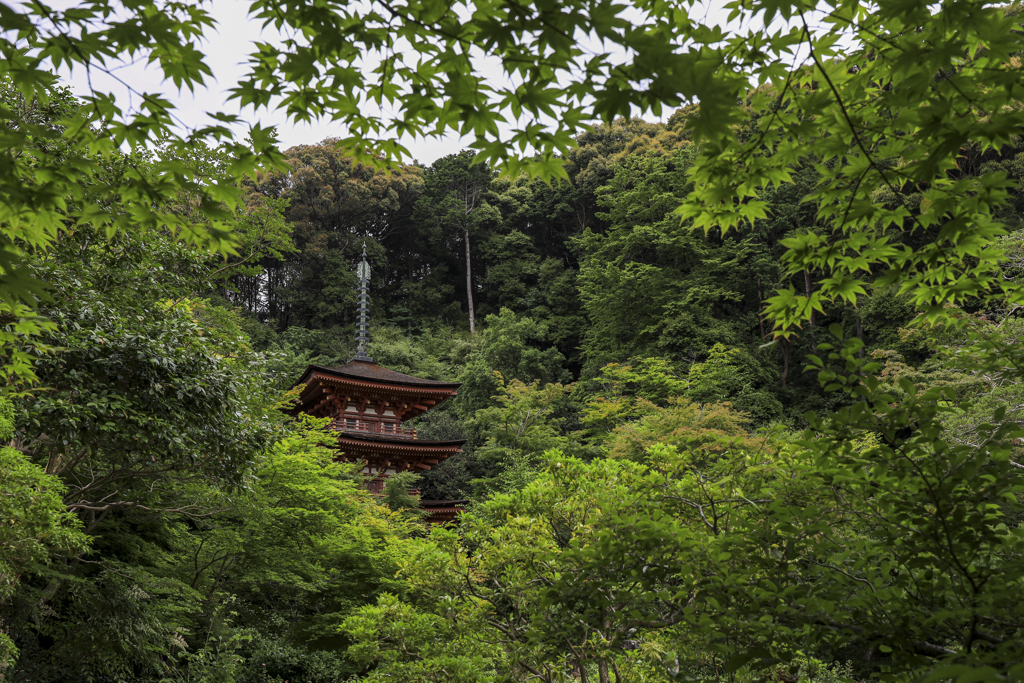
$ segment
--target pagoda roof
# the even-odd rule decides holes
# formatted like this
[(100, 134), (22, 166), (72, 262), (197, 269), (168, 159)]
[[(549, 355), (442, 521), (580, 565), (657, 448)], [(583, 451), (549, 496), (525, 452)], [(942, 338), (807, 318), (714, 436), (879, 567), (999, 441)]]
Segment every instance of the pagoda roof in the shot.
[(416, 471), (425, 471), (454, 454), (460, 452), (467, 440), (423, 440), (399, 436), (350, 430), (336, 430), (338, 446), (344, 454), (345, 459), (365, 460), (369, 462), (377, 462), (396, 458), (405, 462), (409, 469)]
[(442, 524), (453, 521), (457, 517), (464, 511), (469, 502), (467, 499), (451, 500), (421, 500), (419, 502), (419, 507), (427, 513), (426, 518), (428, 522), (436, 524)]
[(467, 441), (466, 439), (454, 440), (425, 440), (403, 436), (353, 430), (337, 429), (336, 432), (343, 438), (390, 444), (405, 447), (447, 448), (463, 446)]
[(420, 507), (425, 508), (447, 507), (464, 506), (469, 504), (469, 499), (434, 500), (429, 500), (421, 499), (419, 502)]
[(428, 389), (458, 389), (462, 383), (452, 382), (445, 382), (421, 378), (391, 370), (371, 361), (354, 360), (344, 365), (333, 367), (314, 365), (309, 365), (297, 384), (305, 383), (312, 372), (317, 372), (329, 375), (339, 379), (348, 379), (379, 384)]

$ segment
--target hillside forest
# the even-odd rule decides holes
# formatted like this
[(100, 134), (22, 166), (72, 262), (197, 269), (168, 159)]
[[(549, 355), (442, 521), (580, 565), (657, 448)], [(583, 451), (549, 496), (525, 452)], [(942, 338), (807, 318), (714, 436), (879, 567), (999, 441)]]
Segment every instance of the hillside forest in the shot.
[[(89, 168), (75, 182), (45, 240), (15, 239), (0, 267), (19, 276), (0, 282), (4, 392), (0, 411), (0, 681), (19, 683), (651, 682), (1024, 681), (1024, 470), (1023, 435), (1024, 136), (1014, 123), (1021, 102), (988, 82), (963, 97), (996, 97), (1004, 106), (953, 115), (964, 135), (903, 135), (924, 104), (866, 123), (877, 97), (907, 97), (905, 87), (872, 87), (848, 128), (878, 132), (869, 142), (815, 124), (830, 106), (810, 71), (785, 86), (743, 83), (726, 144), (707, 126), (711, 98), (646, 118), (616, 116), (575, 133), (554, 174), (513, 171), (468, 149), (426, 163), (376, 164), (337, 138), (296, 146), (240, 175), (245, 149), (211, 144), (75, 145), (67, 124), (91, 107), (54, 82), (30, 98), (16, 74), (0, 80), (0, 114), (21, 145), (11, 165), (40, 193), (57, 168)], [(310, 364), (337, 366), (355, 355), (356, 268), (365, 248), (370, 266), (370, 356), (396, 372), (462, 384), (456, 397), (415, 420), (420, 439), (467, 439), (464, 450), (422, 475), (393, 476), (379, 495), (366, 490), (360, 465), (339, 462), (326, 420), (292, 415), (296, 381)], [(469, 501), (457, 523), (429, 525), (418, 498)], [(196, 224), (231, 236), (229, 249), (182, 237)], [(850, 94), (858, 69), (818, 65)], [(111, 190), (128, 183), (151, 191), (145, 203)], [(997, 28), (1016, 15), (1012, 7), (984, 14)], [(241, 201), (210, 201), (227, 186)], [(163, 227), (127, 229), (145, 218)]]

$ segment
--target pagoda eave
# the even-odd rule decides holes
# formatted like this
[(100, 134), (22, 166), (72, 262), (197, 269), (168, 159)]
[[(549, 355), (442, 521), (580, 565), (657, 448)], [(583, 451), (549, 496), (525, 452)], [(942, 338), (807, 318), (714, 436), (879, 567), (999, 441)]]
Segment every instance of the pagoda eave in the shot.
[(430, 387), (414, 387), (393, 385), (382, 382), (376, 382), (365, 380), (357, 380), (327, 376), (316, 373), (310, 379), (302, 393), (302, 398), (314, 394), (321, 386), (374, 391), (395, 395), (403, 395), (411, 397), (424, 396), (446, 398), (455, 395), (455, 388), (434, 389)]
[(339, 449), (347, 460), (364, 460), (368, 462), (393, 461), (406, 461), (412, 465), (411, 471), (425, 471), (460, 451), (467, 440), (437, 441), (418, 440), (406, 437), (390, 437), (382, 435), (339, 431), (337, 441)]
[(458, 385), (440, 387), (424, 386), (395, 385), (381, 381), (362, 380), (332, 376), (315, 371), (309, 378), (305, 387), (300, 394), (298, 405), (292, 409), (292, 413), (306, 412), (316, 415), (319, 407), (340, 400), (344, 397), (352, 399), (358, 396), (403, 403), (406, 407), (403, 411), (403, 419), (409, 419), (421, 414), (455, 396)]
[(331, 378), (336, 380), (362, 382), (377, 382), (389, 387), (396, 388), (401, 387), (416, 390), (439, 391), (450, 390), (454, 391), (460, 387), (462, 383), (454, 382), (447, 382), (418, 378), (384, 368), (374, 363), (355, 361), (339, 368), (316, 365), (309, 365), (296, 384), (308, 383), (313, 374)]
[(463, 499), (461, 500), (421, 500), (419, 505), (420, 509), (427, 513), (426, 520), (431, 523), (436, 524), (442, 524), (450, 522), (455, 519), (464, 512), (469, 500)]

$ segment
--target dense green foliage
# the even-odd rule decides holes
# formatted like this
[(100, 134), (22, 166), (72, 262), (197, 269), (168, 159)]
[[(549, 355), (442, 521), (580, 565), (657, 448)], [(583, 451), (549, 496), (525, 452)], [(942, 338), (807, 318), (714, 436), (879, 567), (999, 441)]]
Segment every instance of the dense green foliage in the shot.
[[(505, 3), (262, 3), (253, 13), (289, 33), (279, 44), (262, 44), (233, 95), (242, 102), (343, 119), (350, 137), (278, 152), (264, 131), (237, 145), (223, 122), (182, 139), (165, 101), (145, 96), (140, 112), (123, 113), (101, 92), (78, 102), (55, 85), (44, 60), (110, 69), (118, 58), (144, 56), (179, 85), (200, 84), (208, 70), (192, 43), (210, 23), (208, 13), (187, 3), (117, 5), (91, 1), (66, 11), (29, 3), (20, 14), (0, 4), (2, 105), (0, 340), (10, 398), (0, 417), (0, 679), (15, 681), (569, 681), (777, 680), (1010, 681), (1024, 680), (1024, 516), (1021, 311), (1024, 116), (1018, 10), (959, 0), (941, 4), (730, 2), (741, 28), (725, 30), (674, 3), (518, 5)], [(373, 265), (372, 356), (395, 371), (463, 383), (458, 397), (416, 420), (421, 438), (467, 438), (466, 450), (420, 478), (396, 476), (377, 497), (363, 489), (359, 469), (333, 462), (332, 437), (317, 420), (286, 418), (289, 386), (308, 362), (335, 363), (352, 355), (355, 260), (365, 242)], [(383, 165), (402, 150), (377, 136), (388, 126), (405, 133), (474, 135), (473, 148), (429, 164)], [(426, 497), (471, 501), (458, 525), (426, 528), (412, 486)], [(626, 65), (577, 43), (585, 35), (637, 53)], [(662, 124), (615, 115), (688, 103)], [(479, 71), (489, 55), (513, 78), (493, 87)], [(360, 97), (401, 112), (396, 122), (369, 115)], [(383, 59), (374, 72), (356, 66), (364, 48)], [(510, 114), (520, 127), (507, 134), (496, 124)]]

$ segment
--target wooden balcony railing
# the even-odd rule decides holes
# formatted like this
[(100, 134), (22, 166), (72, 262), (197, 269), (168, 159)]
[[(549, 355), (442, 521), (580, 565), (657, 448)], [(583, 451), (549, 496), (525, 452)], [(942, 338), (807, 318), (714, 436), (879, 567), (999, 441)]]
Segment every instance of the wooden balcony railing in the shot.
[(391, 422), (368, 421), (355, 418), (340, 418), (332, 421), (331, 428), (338, 430), (370, 433), (414, 439), (416, 438), (416, 428), (406, 428)]

